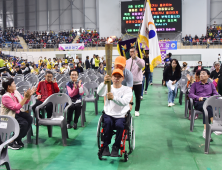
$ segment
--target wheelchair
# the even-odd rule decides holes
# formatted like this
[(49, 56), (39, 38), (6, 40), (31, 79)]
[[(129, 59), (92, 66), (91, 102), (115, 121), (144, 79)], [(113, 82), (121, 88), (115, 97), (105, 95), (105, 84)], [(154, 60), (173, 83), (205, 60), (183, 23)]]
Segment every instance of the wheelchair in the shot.
[[(124, 153), (124, 161), (127, 162), (128, 160), (128, 155), (132, 153), (135, 148), (135, 130), (133, 117), (131, 115), (129, 110), (125, 116), (126, 122), (125, 120), (125, 125), (120, 146), (120, 153), (119, 157), (122, 157)], [(103, 130), (104, 125), (104, 121), (103, 116), (105, 114), (104, 110), (103, 113), (100, 117), (99, 122), (98, 120), (97, 133), (97, 142), (99, 150), (98, 154), (98, 158), (101, 160), (103, 160), (102, 155), (104, 139), (104, 128)], [(115, 130), (115, 126), (114, 128), (113, 133), (114, 136), (116, 134)], [(126, 141), (128, 141), (128, 150), (126, 146), (126, 145)]]

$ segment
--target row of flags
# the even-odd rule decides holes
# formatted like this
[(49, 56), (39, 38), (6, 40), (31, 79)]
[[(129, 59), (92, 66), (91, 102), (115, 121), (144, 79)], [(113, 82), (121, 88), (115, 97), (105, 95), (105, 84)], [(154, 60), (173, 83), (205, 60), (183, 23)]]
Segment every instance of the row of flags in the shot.
[(153, 70), (156, 66), (162, 62), (161, 57), (160, 49), (159, 45), (158, 40), (156, 29), (152, 15), (151, 11), (151, 7), (150, 2), (151, 1), (147, 0), (142, 24), (138, 38), (139, 39), (135, 38), (125, 41), (121, 41), (118, 43), (117, 50), (118, 50), (120, 55), (123, 56), (124, 56), (128, 59), (130, 57), (129, 54), (129, 50), (131, 46), (135, 46), (136, 41), (138, 41), (136, 48), (137, 48), (138, 52), (138, 57), (142, 58), (142, 54), (141, 50), (140, 45), (141, 44), (148, 47), (149, 49), (149, 55), (150, 67), (150, 71), (153, 72)]

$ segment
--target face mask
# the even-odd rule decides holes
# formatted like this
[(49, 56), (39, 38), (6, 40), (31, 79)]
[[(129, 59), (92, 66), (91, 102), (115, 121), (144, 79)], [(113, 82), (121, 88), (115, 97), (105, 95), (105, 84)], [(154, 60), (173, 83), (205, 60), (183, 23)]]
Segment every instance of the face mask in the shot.
[(198, 62), (198, 66), (201, 66), (200, 62), (199, 64)]

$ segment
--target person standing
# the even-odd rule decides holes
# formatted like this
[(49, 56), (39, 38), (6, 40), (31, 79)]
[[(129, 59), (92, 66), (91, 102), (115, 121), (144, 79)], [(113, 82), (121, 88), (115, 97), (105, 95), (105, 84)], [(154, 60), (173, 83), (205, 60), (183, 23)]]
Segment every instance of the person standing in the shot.
[(172, 58), (171, 63), (165, 70), (163, 76), (163, 83), (164, 87), (166, 84), (168, 88), (168, 106), (170, 107), (175, 105), (174, 102), (175, 97), (177, 92), (178, 81), (180, 80), (181, 76), (181, 68), (178, 61), (179, 60), (173, 59)]
[(86, 68), (86, 70), (90, 68), (89, 57), (90, 56), (86, 56), (85, 64)]
[(136, 51), (135, 47), (131, 47), (130, 50), (130, 54), (131, 58), (129, 58), (126, 62), (126, 69), (130, 70), (133, 75), (133, 90), (135, 94), (136, 99), (135, 112), (135, 116), (139, 116), (140, 102), (140, 97), (142, 89), (142, 81), (143, 77), (142, 70), (145, 65), (145, 64), (144, 60), (138, 57), (137, 56), (137, 49)]
[(92, 69), (95, 69), (95, 57), (96, 57), (94, 53), (93, 58), (91, 58), (90, 64)]
[(99, 66), (100, 60), (98, 55), (96, 55), (95, 62), (95, 70), (98, 70)]
[(149, 81), (150, 77), (150, 73), (151, 74), (150, 70), (149, 57), (149, 53), (146, 53), (144, 59), (145, 64), (145, 68), (144, 72), (145, 70), (144, 74), (146, 79), (146, 83), (145, 90), (144, 94), (147, 94), (147, 91), (149, 83), (150, 79)]

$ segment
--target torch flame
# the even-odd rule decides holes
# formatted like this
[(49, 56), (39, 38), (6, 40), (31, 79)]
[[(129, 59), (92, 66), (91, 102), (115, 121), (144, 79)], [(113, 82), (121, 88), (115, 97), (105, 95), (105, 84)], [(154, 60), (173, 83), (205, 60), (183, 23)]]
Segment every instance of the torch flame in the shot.
[(112, 43), (113, 41), (112, 37), (111, 39), (110, 37), (107, 41), (108, 44)]

